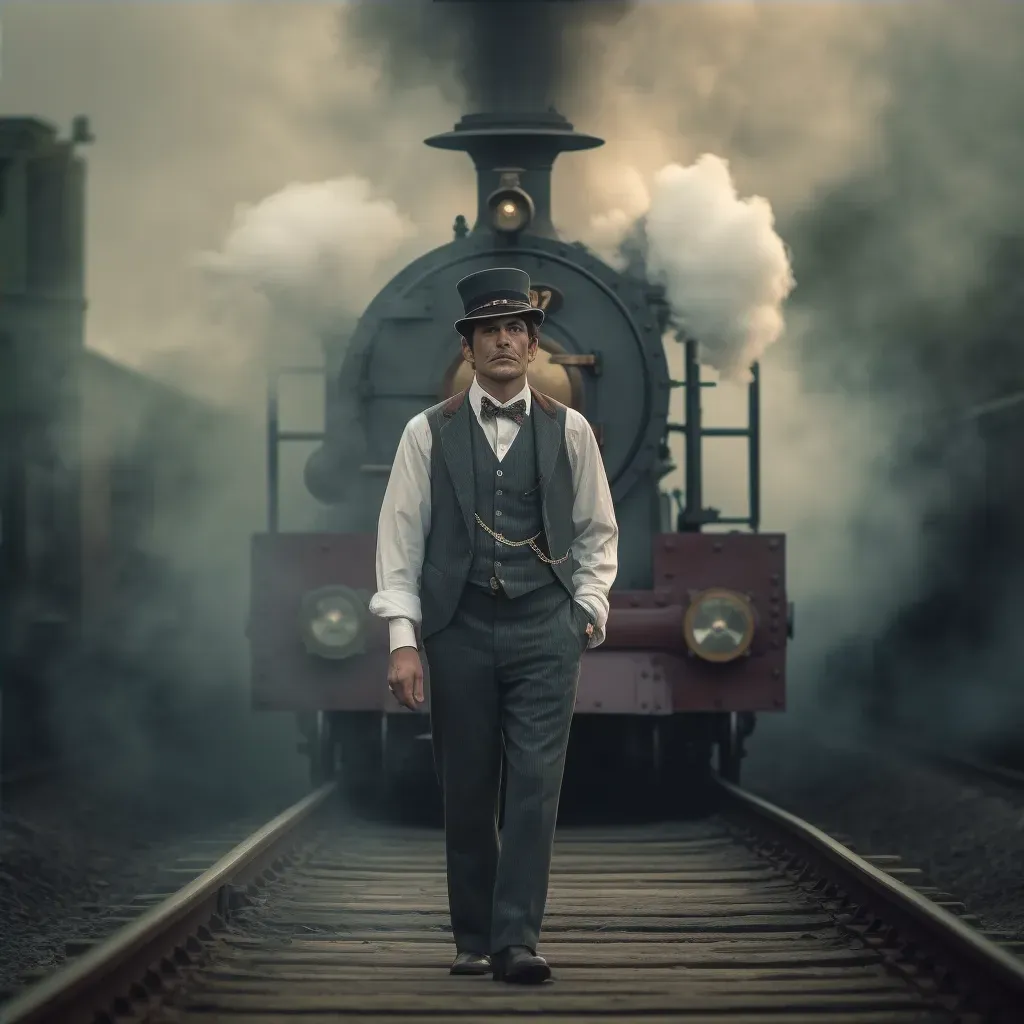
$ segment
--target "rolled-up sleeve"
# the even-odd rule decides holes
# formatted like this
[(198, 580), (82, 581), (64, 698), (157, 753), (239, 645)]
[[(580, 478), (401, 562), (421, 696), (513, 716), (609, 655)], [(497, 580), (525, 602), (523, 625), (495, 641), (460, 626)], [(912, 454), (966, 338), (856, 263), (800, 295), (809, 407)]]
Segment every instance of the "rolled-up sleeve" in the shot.
[(573, 553), (578, 566), (573, 575), (576, 601), (589, 611), (595, 627), (589, 646), (594, 648), (603, 642), (610, 604), (609, 593), (617, 573), (617, 548), (619, 532), (612, 498), (598, 443), (589, 424), (583, 416), (569, 409), (567, 419), (567, 446), (573, 472), (574, 494), (573, 517), (574, 534)]
[(426, 538), (430, 528), (430, 429), (425, 417), (420, 414), (407, 424), (398, 446), (382, 505), (378, 525), (376, 564), (377, 591), (370, 600), (369, 610), (372, 614), (389, 620), (390, 649), (417, 645), (415, 627), (422, 619), (419, 593)]

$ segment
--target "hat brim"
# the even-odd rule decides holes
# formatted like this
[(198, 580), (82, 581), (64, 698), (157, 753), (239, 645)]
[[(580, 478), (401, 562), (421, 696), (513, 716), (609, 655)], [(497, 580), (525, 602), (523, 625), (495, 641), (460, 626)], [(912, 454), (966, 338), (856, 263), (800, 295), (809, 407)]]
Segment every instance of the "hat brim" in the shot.
[(532, 319), (538, 327), (544, 322), (545, 314), (543, 310), (531, 305), (516, 309), (506, 307), (500, 310), (489, 309), (470, 314), (461, 318), (455, 322), (455, 329), (465, 337), (467, 329), (471, 330), (473, 326), (481, 321), (517, 316), (526, 319)]

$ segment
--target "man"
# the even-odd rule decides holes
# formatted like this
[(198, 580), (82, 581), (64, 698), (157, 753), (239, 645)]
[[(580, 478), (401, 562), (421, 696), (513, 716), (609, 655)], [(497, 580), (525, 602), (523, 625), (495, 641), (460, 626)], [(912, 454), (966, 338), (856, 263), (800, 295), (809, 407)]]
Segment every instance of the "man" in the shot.
[[(449, 904), (457, 953), (451, 974), (492, 974), (504, 982), (541, 983), (550, 977), (550, 967), (536, 952), (545, 903), (563, 767), (583, 650), (603, 641), (610, 588), (617, 570), (617, 527), (609, 488), (595, 436), (584, 417), (527, 386), (527, 369), (536, 356), (543, 312), (529, 303), (529, 275), (513, 268), (476, 272), (457, 283), (466, 313), (455, 325), (475, 377), (469, 389), (413, 418), (405, 427), (396, 455), (378, 523), (377, 591), (369, 610), (390, 620), (389, 686), (400, 703), (416, 711), (423, 703), (423, 673), (414, 629), (418, 622), (430, 671), (430, 708), (434, 758), (444, 797)], [(507, 770), (504, 825), (499, 845), (497, 816), (503, 748)]]

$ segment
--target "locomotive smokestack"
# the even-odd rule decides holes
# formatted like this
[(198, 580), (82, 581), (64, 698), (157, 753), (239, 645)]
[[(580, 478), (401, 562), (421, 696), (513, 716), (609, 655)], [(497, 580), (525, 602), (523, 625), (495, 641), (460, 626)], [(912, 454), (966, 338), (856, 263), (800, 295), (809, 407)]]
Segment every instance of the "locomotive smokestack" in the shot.
[(511, 170), (519, 172), (519, 186), (530, 196), (534, 207), (533, 218), (525, 233), (551, 238), (559, 238), (551, 218), (551, 173), (554, 161), (561, 152), (585, 150), (602, 146), (605, 140), (574, 131), (572, 124), (552, 109), (547, 112), (466, 114), (452, 131), (425, 139), (426, 144), (436, 148), (464, 151), (473, 159), (477, 171), (478, 207), (473, 232), (489, 230), (494, 222), (488, 200), (496, 190), (504, 185), (503, 174)]

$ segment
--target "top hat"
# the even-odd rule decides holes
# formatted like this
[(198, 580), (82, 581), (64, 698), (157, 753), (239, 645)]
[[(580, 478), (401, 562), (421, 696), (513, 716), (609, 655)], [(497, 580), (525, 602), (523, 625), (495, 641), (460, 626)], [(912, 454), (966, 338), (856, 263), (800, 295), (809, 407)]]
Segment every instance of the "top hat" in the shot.
[(515, 315), (533, 319), (538, 326), (544, 321), (544, 312), (530, 302), (530, 278), (526, 272), (512, 268), (497, 268), (482, 271), (469, 275), (458, 282), (457, 287), (464, 305), (465, 316), (455, 322), (455, 328), (462, 335), (468, 338), (476, 321), (505, 316)]

